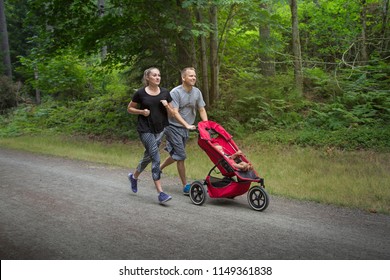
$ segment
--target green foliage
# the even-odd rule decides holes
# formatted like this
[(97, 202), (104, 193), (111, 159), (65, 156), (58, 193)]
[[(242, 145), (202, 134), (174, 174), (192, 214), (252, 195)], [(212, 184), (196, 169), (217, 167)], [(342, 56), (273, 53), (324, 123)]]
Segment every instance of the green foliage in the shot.
[(59, 132), (69, 134), (80, 134), (103, 137), (116, 138), (136, 138), (135, 119), (130, 117), (126, 110), (130, 98), (127, 94), (117, 93), (119, 94), (100, 96), (87, 101), (73, 101), (61, 104), (54, 101), (46, 102), (40, 106), (22, 106), (15, 109), (7, 117), (3, 117), (0, 121), (0, 136), (14, 136), (45, 131)]
[(47, 94), (63, 100), (82, 99), (86, 99), (97, 93), (99, 86), (96, 90), (95, 82), (96, 83), (94, 74), (86, 64), (78, 58), (71, 52), (58, 55), (50, 59), (46, 60), (22, 57), (21, 56), (20, 60), (24, 67), (20, 67), (18, 70), (30, 76), (31, 78), (27, 80), (27, 84), (31, 85), (32, 88), (40, 90), (44, 95)]
[(309, 103), (297, 96), (292, 87), (288, 86), (292, 76), (288, 75), (266, 78), (245, 72), (231, 78), (228, 83), (222, 85), (223, 93), (220, 100), (210, 113), (211, 117), (220, 123), (235, 134), (241, 137), (250, 132), (295, 126), (299, 126), (303, 119), (303, 115)]
[(390, 121), (390, 91), (388, 87), (390, 82), (389, 78), (390, 74), (390, 67), (382, 63), (382, 67), (373, 67), (371, 66), (361, 67), (356, 71), (349, 71), (340, 82), (340, 84), (344, 91), (332, 100), (332, 102), (324, 104), (319, 104), (312, 110), (308, 120), (309, 124), (327, 129), (334, 130), (365, 125), (366, 126), (374, 126), (386, 124)]
[(290, 130), (292, 129), (278, 129), (258, 132), (251, 136), (246, 137), (263, 143), (277, 143), (319, 148), (328, 147), (346, 150), (374, 150), (386, 152), (390, 152), (390, 126), (365, 127), (345, 128), (332, 131), (324, 129), (319, 129), (309, 128)]
[(304, 79), (305, 95), (307, 98), (317, 102), (326, 102), (332, 100), (337, 96), (341, 94), (342, 91), (334, 77), (330, 76), (330, 74), (326, 72), (322, 69), (318, 67), (313, 67), (315, 68), (310, 68), (304, 69)]
[(127, 112), (127, 106), (131, 99), (132, 93), (127, 90), (129, 86), (126, 86), (118, 73), (107, 74), (101, 81), (100, 90), (106, 94), (99, 93), (87, 100), (58, 100), (51, 96), (46, 96), (43, 100), (42, 105), (37, 106), (33, 105), (23, 105), (16, 108), (0, 119), (0, 135), (5, 136), (15, 136), (49, 130), (49, 131), (66, 133), (71, 134), (84, 134), (96, 136), (115, 138), (134, 138), (138, 137), (136, 130), (136, 118), (131, 116)]
[(24, 106), (24, 105), (12, 110), (6, 115), (1, 116), (0, 121), (0, 136), (5, 136), (9, 137), (19, 136), (25, 134), (34, 133), (42, 130), (38, 127), (37, 119), (34, 113), (34, 108), (30, 106)]
[(127, 106), (130, 100), (130, 95), (119, 93), (109, 96), (103, 96), (96, 98), (90, 100), (84, 104), (78, 104), (80, 108), (77, 111), (77, 118), (72, 126), (75, 131), (85, 134), (90, 134), (102, 136), (120, 137), (121, 138), (127, 137), (134, 138), (134, 127), (135, 129), (134, 121), (127, 112)]
[(318, 57), (319, 61), (329, 63), (334, 63), (336, 58), (340, 58), (348, 47), (355, 39), (358, 35), (360, 31), (360, 24), (359, 20), (360, 6), (357, 1), (326, 1), (322, 0), (317, 2), (309, 1), (301, 2), (299, 7), (300, 15), (300, 34), (302, 42), (306, 42), (302, 46), (302, 50), (305, 57), (309, 60)]

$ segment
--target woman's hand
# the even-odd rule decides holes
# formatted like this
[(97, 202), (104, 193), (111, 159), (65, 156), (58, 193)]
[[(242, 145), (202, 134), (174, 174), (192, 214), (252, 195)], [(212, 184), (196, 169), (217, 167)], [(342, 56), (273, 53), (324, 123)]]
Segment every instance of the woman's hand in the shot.
[(146, 117), (150, 115), (150, 110), (146, 109), (145, 109), (143, 110), (142, 111), (142, 115)]

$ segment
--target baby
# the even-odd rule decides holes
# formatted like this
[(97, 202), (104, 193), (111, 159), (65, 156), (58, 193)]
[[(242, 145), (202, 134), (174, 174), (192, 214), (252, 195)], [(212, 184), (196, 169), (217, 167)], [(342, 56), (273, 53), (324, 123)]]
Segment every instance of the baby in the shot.
[(233, 160), (234, 161), (230, 163), (237, 169), (243, 171), (249, 171), (253, 169), (253, 166), (249, 163), (245, 162), (240, 159), (240, 156), (243, 155), (242, 151), (240, 150), (236, 151), (234, 154), (230, 155), (226, 154), (222, 146), (218, 144), (213, 145), (225, 156)]

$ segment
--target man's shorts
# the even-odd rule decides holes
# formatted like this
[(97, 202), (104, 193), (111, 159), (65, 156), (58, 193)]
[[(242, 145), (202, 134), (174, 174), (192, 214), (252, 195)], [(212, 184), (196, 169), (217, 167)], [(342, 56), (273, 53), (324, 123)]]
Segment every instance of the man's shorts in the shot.
[(180, 160), (185, 160), (186, 158), (186, 150), (185, 152), (186, 143), (189, 137), (188, 131), (186, 128), (182, 127), (178, 127), (173, 125), (170, 125), (165, 128), (165, 137), (166, 135), (167, 144), (165, 150), (168, 151), (172, 158), (177, 161)]

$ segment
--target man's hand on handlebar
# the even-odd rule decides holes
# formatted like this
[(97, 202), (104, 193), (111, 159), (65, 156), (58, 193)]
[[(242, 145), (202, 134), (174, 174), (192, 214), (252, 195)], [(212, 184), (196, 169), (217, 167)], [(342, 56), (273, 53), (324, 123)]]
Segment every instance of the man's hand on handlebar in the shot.
[(189, 130), (193, 131), (197, 129), (195, 125), (188, 125), (186, 128)]

